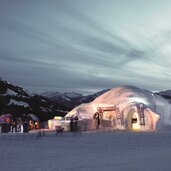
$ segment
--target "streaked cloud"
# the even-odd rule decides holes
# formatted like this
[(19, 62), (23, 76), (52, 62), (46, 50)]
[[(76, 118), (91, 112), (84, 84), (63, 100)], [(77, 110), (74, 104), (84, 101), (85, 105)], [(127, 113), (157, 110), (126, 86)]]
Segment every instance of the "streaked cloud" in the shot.
[(170, 89), (171, 73), (170, 67), (171, 63), (171, 26), (170, 22), (171, 10), (171, 2), (168, 0), (159, 1), (159, 0), (144, 1), (138, 0), (127, 0), (123, 1), (115, 0), (95, 0), (91, 1), (83, 0), (74, 0), (70, 1), (66, 0), (49, 1), (41, 0), (34, 1), (34, 0), (27, 1), (17, 0), (0, 0), (0, 69), (1, 77), (34, 91), (46, 91), (50, 90), (63, 91), (77, 91), (86, 93), (100, 90), (123, 84), (136, 86), (152, 90), (159, 90)]

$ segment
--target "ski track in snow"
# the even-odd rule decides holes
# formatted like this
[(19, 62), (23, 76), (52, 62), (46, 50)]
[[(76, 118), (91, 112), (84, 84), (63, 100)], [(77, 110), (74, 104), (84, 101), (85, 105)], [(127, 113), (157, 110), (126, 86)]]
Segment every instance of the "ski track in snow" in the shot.
[(80, 135), (69, 133), (65, 133), (62, 135), (55, 136), (55, 132), (47, 133), (45, 137), (38, 138), (35, 134), (31, 133), (21, 134), (14, 133), (0, 134), (0, 163), (1, 171), (31, 171), (29, 170), (36, 171), (78, 171), (82, 170), (87, 171), (137, 171), (171, 171), (171, 162), (170, 158), (171, 154), (171, 131), (141, 132), (128, 132), (116, 131), (114, 132), (85, 132)]

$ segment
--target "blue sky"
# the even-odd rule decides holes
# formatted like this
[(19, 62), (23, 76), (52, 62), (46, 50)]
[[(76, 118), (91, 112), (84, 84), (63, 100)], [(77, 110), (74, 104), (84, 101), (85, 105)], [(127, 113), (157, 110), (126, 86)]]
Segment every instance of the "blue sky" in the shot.
[(0, 0), (0, 77), (19, 85), (31, 91), (43, 92), (44, 91), (73, 91), (86, 93), (90, 93), (120, 85), (131, 85), (150, 90), (162, 90), (171, 89), (171, 25), (170, 19), (171, 13), (171, 0), (86, 0), (10, 0)]

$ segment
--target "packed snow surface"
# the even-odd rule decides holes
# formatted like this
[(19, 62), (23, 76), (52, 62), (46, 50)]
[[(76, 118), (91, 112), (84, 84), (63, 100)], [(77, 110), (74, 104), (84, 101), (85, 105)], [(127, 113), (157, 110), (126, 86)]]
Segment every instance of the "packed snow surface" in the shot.
[(65, 133), (62, 135), (55, 136), (54, 132), (46, 134), (46, 136), (39, 138), (34, 134), (30, 133), (22, 134), (0, 134), (0, 165), (1, 171), (51, 171), (127, 171), (171, 171), (171, 165), (170, 159), (171, 153), (171, 131), (141, 132), (124, 132), (117, 131), (113, 132), (93, 132), (89, 133), (85, 132), (80, 135), (69, 133)]

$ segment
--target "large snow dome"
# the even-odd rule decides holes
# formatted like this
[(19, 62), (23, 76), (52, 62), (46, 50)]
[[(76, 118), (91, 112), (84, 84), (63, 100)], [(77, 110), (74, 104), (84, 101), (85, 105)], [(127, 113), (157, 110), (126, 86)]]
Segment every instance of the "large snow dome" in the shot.
[(165, 99), (160, 96), (149, 91), (140, 89), (132, 86), (122, 86), (118, 87), (115, 87), (98, 97), (90, 103), (80, 105), (75, 108), (66, 115), (66, 117), (71, 117), (78, 116), (81, 124), (83, 121), (86, 126), (86, 130), (92, 130), (100, 128), (107, 127), (114, 129), (118, 129), (141, 130), (154, 130), (158, 127), (165, 125), (171, 125), (171, 105)]

